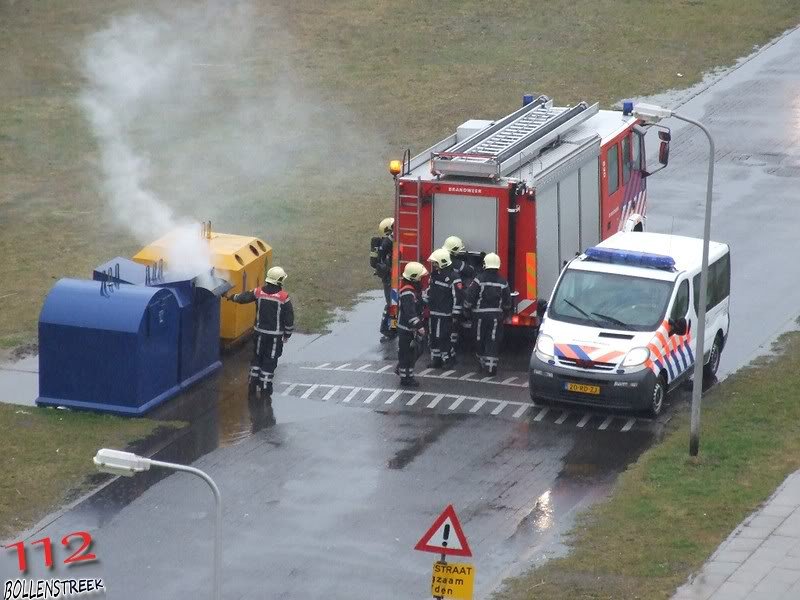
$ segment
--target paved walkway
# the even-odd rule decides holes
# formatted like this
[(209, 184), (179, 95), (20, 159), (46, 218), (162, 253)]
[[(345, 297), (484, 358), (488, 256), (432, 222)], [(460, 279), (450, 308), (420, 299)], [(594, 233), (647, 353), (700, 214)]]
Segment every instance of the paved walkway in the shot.
[(800, 599), (800, 470), (788, 477), (763, 507), (745, 520), (716, 551), (704, 566), (701, 572), (678, 590), (672, 600), (791, 600)]

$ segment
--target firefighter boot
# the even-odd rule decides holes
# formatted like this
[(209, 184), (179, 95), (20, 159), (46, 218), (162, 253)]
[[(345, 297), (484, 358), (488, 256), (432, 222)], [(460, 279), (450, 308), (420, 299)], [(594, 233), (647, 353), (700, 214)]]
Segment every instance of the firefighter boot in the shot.
[(266, 384), (262, 391), (261, 396), (262, 400), (266, 401), (267, 403), (271, 403), (272, 398), (271, 398), (273, 391), (273, 383), (270, 381), (266, 383)]
[(250, 378), (248, 386), (248, 398), (254, 398), (258, 396), (259, 391), (258, 380)]

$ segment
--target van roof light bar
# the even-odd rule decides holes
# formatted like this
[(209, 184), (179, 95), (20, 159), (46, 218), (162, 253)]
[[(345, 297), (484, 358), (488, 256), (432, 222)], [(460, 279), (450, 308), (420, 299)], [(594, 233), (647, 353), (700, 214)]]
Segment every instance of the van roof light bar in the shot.
[(669, 256), (643, 252), (600, 247), (591, 247), (585, 251), (585, 257), (589, 260), (599, 262), (665, 270), (671, 271), (675, 269), (675, 262), (673, 258)]

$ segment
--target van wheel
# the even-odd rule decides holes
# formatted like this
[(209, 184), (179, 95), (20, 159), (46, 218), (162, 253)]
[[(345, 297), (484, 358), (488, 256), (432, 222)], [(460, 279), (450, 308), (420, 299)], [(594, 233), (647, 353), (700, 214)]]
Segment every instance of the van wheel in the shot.
[(715, 339), (711, 349), (708, 363), (705, 364), (703, 369), (704, 379), (710, 380), (716, 376), (720, 361), (722, 348), (722, 342), (719, 333), (715, 338)]
[(648, 409), (649, 414), (653, 417), (658, 417), (663, 410), (667, 392), (666, 382), (663, 375), (657, 378), (655, 382), (651, 397), (650, 405)]

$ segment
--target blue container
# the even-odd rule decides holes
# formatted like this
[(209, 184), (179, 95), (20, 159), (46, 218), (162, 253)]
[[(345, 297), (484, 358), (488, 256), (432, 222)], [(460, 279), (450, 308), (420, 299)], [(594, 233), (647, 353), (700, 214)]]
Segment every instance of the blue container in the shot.
[(532, 94), (523, 94), (522, 106), (526, 106), (532, 103), (534, 99), (534, 98)]
[(61, 279), (46, 296), (39, 320), (39, 405), (87, 409), (126, 415), (141, 415), (180, 392), (179, 367), (179, 309), (176, 297), (169, 289), (131, 285), (105, 286), (101, 282)]

